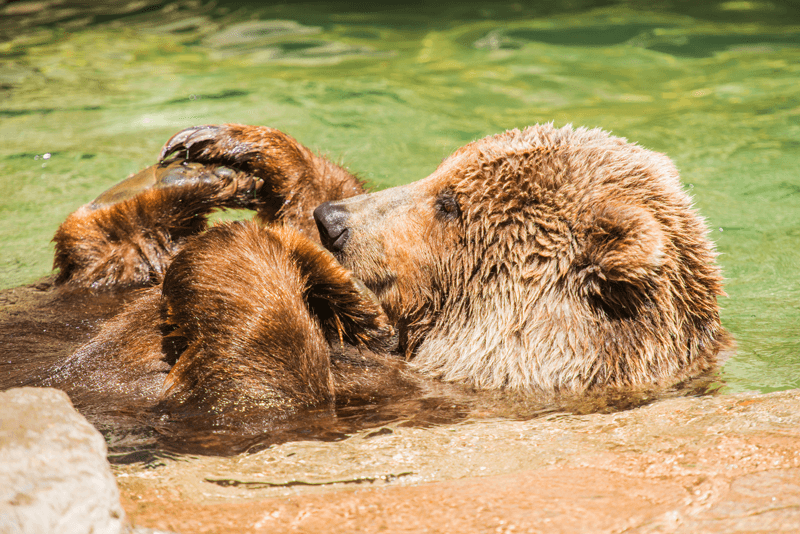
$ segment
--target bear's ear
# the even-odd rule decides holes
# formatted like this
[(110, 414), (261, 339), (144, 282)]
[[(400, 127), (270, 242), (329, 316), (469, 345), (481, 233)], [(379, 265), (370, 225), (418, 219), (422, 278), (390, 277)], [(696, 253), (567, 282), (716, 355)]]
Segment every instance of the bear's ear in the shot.
[(595, 208), (588, 218), (582, 236), (582, 249), (576, 260), (580, 290), (586, 298), (599, 299), (605, 309), (615, 314), (628, 315), (646, 299), (655, 276), (661, 269), (664, 261), (667, 239), (659, 223), (649, 211), (639, 206), (611, 203)]

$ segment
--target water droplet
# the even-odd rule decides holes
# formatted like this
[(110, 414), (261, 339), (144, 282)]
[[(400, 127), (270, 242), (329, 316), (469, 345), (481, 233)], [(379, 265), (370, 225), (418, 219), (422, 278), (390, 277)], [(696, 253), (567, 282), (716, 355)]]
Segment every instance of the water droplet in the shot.
[(51, 153), (46, 153), (42, 156), (43, 158), (43, 159), (47, 160), (51, 158)]

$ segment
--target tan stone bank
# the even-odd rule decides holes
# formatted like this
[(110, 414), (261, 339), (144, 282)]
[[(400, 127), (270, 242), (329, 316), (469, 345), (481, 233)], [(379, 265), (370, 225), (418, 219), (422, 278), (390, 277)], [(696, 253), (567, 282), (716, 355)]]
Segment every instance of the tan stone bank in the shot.
[[(744, 395), (664, 400), (645, 407), (608, 415), (554, 415), (536, 420), (477, 422), (423, 429), (397, 426), (367, 431), (340, 442), (295, 442), (232, 458), (197, 457), (163, 461), (163, 466), (113, 466), (125, 510), (137, 533), (146, 534), (156, 528), (182, 533), (271, 532), (800, 532), (800, 390), (763, 395)], [(54, 390), (25, 388), (0, 393), (0, 533), (74, 532), (117, 533), (131, 530), (119, 505), (100, 436), (71, 407), (65, 395)]]
[(800, 532), (800, 390), (763, 395), (757, 394), (664, 400), (642, 408), (606, 415), (556, 415), (529, 421), (489, 421), (423, 429), (398, 426), (364, 432), (338, 443), (296, 442), (233, 458), (201, 458), (173, 461), (152, 470), (134, 466), (115, 467), (125, 509), (135, 524), (186, 533), (295, 532), (720, 532)]

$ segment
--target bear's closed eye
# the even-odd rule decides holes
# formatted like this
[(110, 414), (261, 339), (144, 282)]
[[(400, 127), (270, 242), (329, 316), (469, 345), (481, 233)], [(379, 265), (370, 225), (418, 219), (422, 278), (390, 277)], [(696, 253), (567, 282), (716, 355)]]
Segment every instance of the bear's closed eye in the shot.
[(436, 207), (439, 214), (447, 220), (454, 220), (460, 217), (461, 213), (460, 207), (454, 194), (450, 189), (446, 189), (439, 193), (436, 202)]

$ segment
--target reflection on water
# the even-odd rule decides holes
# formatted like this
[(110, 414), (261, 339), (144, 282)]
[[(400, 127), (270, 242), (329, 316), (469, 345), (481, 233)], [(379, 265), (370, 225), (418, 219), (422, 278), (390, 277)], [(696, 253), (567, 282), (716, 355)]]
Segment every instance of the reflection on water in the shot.
[(48, 242), (58, 224), (68, 213), (124, 177), (153, 162), (162, 143), (176, 131), (194, 124), (226, 122), (265, 124), (285, 130), (308, 145), (344, 162), (378, 188), (426, 177), (449, 152), (472, 140), (513, 127), (548, 121), (601, 127), (672, 156), (712, 229), (727, 280), (723, 320), (738, 340), (738, 351), (721, 373), (730, 391), (800, 388), (800, 284), (800, 179), (796, 170), (800, 147), (800, 9), (793, 1), (656, 2), (652, 1), (490, 2), (442, 2), (424, 8), (391, 1), (369, 12), (356, 11), (346, 2), (290, 3), (266, 6), (255, 2), (97, 2), (53, 1), (0, 3), (0, 274), (3, 288), (34, 280), (49, 272), (52, 250)]
[[(248, 433), (239, 429), (224, 430), (194, 424), (189, 426), (165, 422), (159, 424), (158, 419), (150, 414), (85, 413), (91, 422), (102, 431), (108, 441), (110, 461), (115, 464), (148, 463), (158, 462), (160, 458), (171, 458), (176, 454), (229, 456), (244, 453), (254, 453), (288, 442), (330, 442), (343, 440), (356, 434), (362, 434), (366, 439), (392, 433), (388, 428), (427, 428), (460, 423), (511, 420), (526, 421), (556, 414), (607, 414), (645, 406), (655, 401), (681, 396), (700, 396), (713, 394), (716, 387), (709, 376), (663, 391), (629, 391), (576, 398), (538, 400), (506, 393), (475, 392), (444, 384), (438, 389), (405, 397), (389, 397), (360, 405), (338, 406), (333, 410), (309, 411), (283, 423), (275, 424), (266, 431)], [(78, 401), (75, 407), (83, 408)]]

